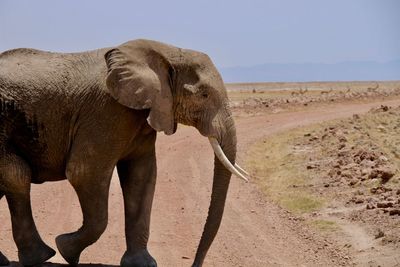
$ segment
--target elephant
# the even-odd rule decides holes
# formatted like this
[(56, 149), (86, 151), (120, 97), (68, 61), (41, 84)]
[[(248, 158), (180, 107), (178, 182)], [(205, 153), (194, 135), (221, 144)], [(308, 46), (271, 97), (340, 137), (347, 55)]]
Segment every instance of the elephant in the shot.
[[(210, 58), (204, 53), (151, 40), (137, 39), (112, 47), (77, 53), (58, 53), (22, 48), (6, 51), (0, 55), (0, 198), (5, 196), (11, 216), (13, 238), (17, 246), (19, 262), (28, 266), (43, 263), (56, 254), (54, 250), (44, 243), (37, 230), (32, 215), (30, 196), (30, 185), (67, 179), (77, 193), (83, 216), (83, 224), (77, 231), (56, 236), (57, 250), (70, 265), (77, 265), (82, 251), (97, 241), (106, 228), (108, 219), (108, 194), (113, 171), (116, 166), (122, 190), (124, 203), (126, 248), (121, 260), (121, 266), (158, 266), (155, 260), (148, 252), (149, 225), (156, 180), (156, 164), (155, 143), (158, 131), (170, 135), (176, 132), (178, 123), (195, 127), (203, 136), (208, 138), (214, 151), (214, 169), (212, 191), (208, 214), (192, 266), (201, 266), (220, 226), (232, 173), (246, 181), (250, 175), (235, 163), (237, 142), (235, 125), (223, 80)], [(7, 258), (0, 252), (0, 265), (8, 264)]]

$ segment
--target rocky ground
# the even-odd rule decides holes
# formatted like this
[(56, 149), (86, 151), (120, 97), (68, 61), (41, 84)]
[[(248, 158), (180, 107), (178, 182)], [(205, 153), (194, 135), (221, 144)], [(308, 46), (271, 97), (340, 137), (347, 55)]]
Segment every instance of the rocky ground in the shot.
[(316, 189), (320, 192), (326, 193), (342, 200), (345, 207), (354, 210), (348, 214), (350, 220), (358, 222), (365, 225), (366, 229), (378, 239), (382, 245), (391, 244), (400, 251), (400, 177), (399, 173), (400, 161), (400, 108), (391, 108), (387, 106), (381, 106), (380, 108), (374, 109), (364, 116), (354, 115), (349, 119), (338, 122), (322, 130), (309, 134), (307, 143), (320, 153), (313, 153), (307, 165), (307, 169), (324, 177), (323, 187)]
[[(317, 226), (325, 235), (352, 250), (354, 265), (365, 266), (400, 266), (400, 109), (383, 105), (371, 110), (365, 115), (354, 114), (351, 118), (328, 122), (297, 130), (291, 134), (287, 134), (274, 139), (265, 141), (272, 151), (264, 156), (271, 160), (278, 159), (285, 166), (267, 170), (259, 169), (258, 175), (269, 172), (271, 176), (281, 177), (278, 183), (286, 185), (286, 193), (277, 193), (268, 188), (267, 193), (284, 207), (298, 213), (299, 217)], [(275, 148), (273, 142), (282, 142), (282, 146)], [(274, 178), (270, 177), (268, 183), (274, 187)], [(286, 199), (296, 200), (294, 205)], [(284, 156), (275, 155), (280, 151)], [(283, 190), (277, 186), (277, 191)]]

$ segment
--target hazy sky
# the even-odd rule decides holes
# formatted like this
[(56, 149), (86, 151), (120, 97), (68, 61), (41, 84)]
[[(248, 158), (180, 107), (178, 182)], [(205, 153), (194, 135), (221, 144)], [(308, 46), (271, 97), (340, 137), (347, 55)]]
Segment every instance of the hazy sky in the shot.
[(18, 47), (30, 47), (47, 50), (60, 51), (79, 51), (117, 45), (128, 40), (138, 38), (148, 38), (170, 43), (179, 46), (204, 51), (210, 55), (218, 67), (239, 66), (248, 66), (265, 63), (293, 63), (316, 62), (331, 63), (354, 60), (386, 61), (400, 59), (400, 0), (288, 0), (262, 1), (208, 0), (120, 1), (114, 0), (58, 1), (50, 0), (40, 1), (0, 0), (0, 51)]

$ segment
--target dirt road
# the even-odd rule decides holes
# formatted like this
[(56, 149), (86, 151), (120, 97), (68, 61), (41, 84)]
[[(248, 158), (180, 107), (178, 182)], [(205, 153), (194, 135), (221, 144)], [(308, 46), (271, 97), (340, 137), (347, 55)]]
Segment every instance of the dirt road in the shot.
[[(338, 250), (333, 243), (322, 239), (289, 214), (275, 206), (263, 197), (254, 183), (245, 183), (233, 177), (223, 220), (220, 230), (206, 259), (205, 266), (336, 266), (341, 263), (346, 263), (346, 253)], [(160, 135), (157, 142), (158, 152), (158, 180), (153, 209), (151, 233), (149, 249), (158, 262), (159, 266), (190, 266), (192, 262), (205, 220), (208, 208), (212, 177), (213, 155), (207, 139), (203, 137), (193, 128), (181, 126), (176, 134), (169, 137)], [(263, 136), (269, 135), (295, 127), (365, 112), (372, 107), (382, 104), (399, 106), (400, 99), (382, 102), (335, 104), (310, 108), (299, 112), (270, 114), (255, 117), (241, 118), (237, 120), (239, 149), (238, 162), (244, 164), (248, 146)], [(77, 198), (72, 188), (66, 181), (38, 185), (33, 185), (32, 196), (34, 215), (39, 231), (46, 242), (55, 248), (54, 238), (59, 234), (76, 230), (81, 224), (82, 218)], [(114, 174), (110, 195), (109, 220), (108, 228), (99, 241), (84, 252), (81, 257), (81, 263), (99, 263), (113, 265), (118, 265), (125, 248), (122, 198), (116, 175)], [(0, 202), (0, 248), (12, 261), (17, 259), (16, 247), (12, 241), (11, 226), (6, 202), (4, 198)], [(60, 263), (64, 262), (58, 254), (50, 261)]]

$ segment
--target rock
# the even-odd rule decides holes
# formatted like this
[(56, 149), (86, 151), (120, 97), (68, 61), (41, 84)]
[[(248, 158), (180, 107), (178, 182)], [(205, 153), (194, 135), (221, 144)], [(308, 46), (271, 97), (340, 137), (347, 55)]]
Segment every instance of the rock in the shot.
[(393, 189), (382, 186), (377, 186), (379, 187), (374, 187), (370, 189), (370, 192), (374, 194), (381, 194), (386, 192), (393, 191), (391, 190)]
[(378, 125), (377, 128), (379, 130), (382, 132), (385, 132), (386, 130), (386, 128), (382, 125)]
[(343, 157), (341, 158), (349, 156), (350, 153), (349, 150), (342, 150), (344, 151), (340, 151), (337, 155), (339, 156), (337, 157)]
[(356, 198), (354, 202), (356, 204), (360, 204), (364, 203), (364, 199), (362, 198)]
[(389, 107), (385, 105), (381, 105), (380, 109), (385, 112), (389, 110)]
[(389, 211), (389, 215), (393, 216), (394, 215), (400, 215), (400, 209), (393, 209)]
[(365, 194), (360, 190), (356, 190), (358, 191), (354, 192), (354, 195), (360, 195), (358, 196), (363, 195)]
[(370, 189), (370, 192), (373, 194), (378, 194), (382, 193), (382, 191), (380, 187), (374, 187)]
[(353, 176), (351, 171), (349, 170), (344, 170), (341, 172), (341, 176), (347, 178), (352, 178), (352, 176)]
[(375, 206), (372, 204), (368, 203), (366, 206), (366, 209), (370, 210), (375, 209)]
[(314, 169), (318, 167), (320, 165), (314, 162), (309, 162), (306, 166), (307, 169)]
[(374, 151), (370, 151), (375, 149), (372, 147), (367, 150), (365, 149), (361, 149), (356, 152), (354, 156), (356, 158), (357, 158), (361, 161), (365, 160), (369, 160), (373, 161), (377, 159), (377, 156)]
[(393, 177), (395, 173), (394, 172), (391, 168), (383, 168), (385, 169), (380, 169), (380, 174), (382, 182), (383, 183), (385, 183)]
[(393, 177), (395, 173), (394, 172), (390, 167), (386, 166), (384, 167), (380, 167), (376, 169), (371, 170), (371, 172), (368, 177), (369, 178), (371, 179), (380, 178), (382, 179), (382, 183), (385, 183)]
[(342, 169), (347, 170), (353, 169), (357, 167), (359, 165), (355, 163), (350, 163), (342, 167)]
[[(350, 187), (351, 186), (355, 185), (359, 182), (358, 179), (354, 179), (356, 178), (352, 179), (349, 183)], [(360, 203), (362, 203), (361, 201)]]
[(372, 169), (368, 177), (369, 179), (373, 179), (378, 178), (378, 170), (376, 169), (373, 170)]
[(353, 119), (356, 120), (360, 119), (360, 116), (357, 114), (353, 114)]
[(368, 197), (367, 200), (368, 203), (374, 203), (375, 199), (374, 197)]
[(386, 197), (386, 200), (389, 201), (394, 201), (394, 198), (393, 198), (389, 196), (390, 197)]
[(378, 229), (375, 235), (375, 239), (381, 238), (385, 236), (384, 232), (380, 229)]
[(369, 176), (371, 172), (371, 169), (369, 169), (365, 168), (361, 170), (361, 174), (364, 175), (365, 175)]
[(365, 168), (372, 168), (376, 166), (376, 162), (375, 161), (367, 160), (362, 160), (360, 163), (361, 166)]
[(382, 155), (381, 156), (380, 155), (378, 159), (381, 161), (386, 162), (388, 161), (388, 158)]
[(328, 176), (330, 177), (334, 177), (336, 174), (336, 170), (332, 169), (331, 168), (328, 172)]
[(386, 208), (393, 207), (393, 203), (391, 202), (378, 202), (377, 204), (377, 208)]

